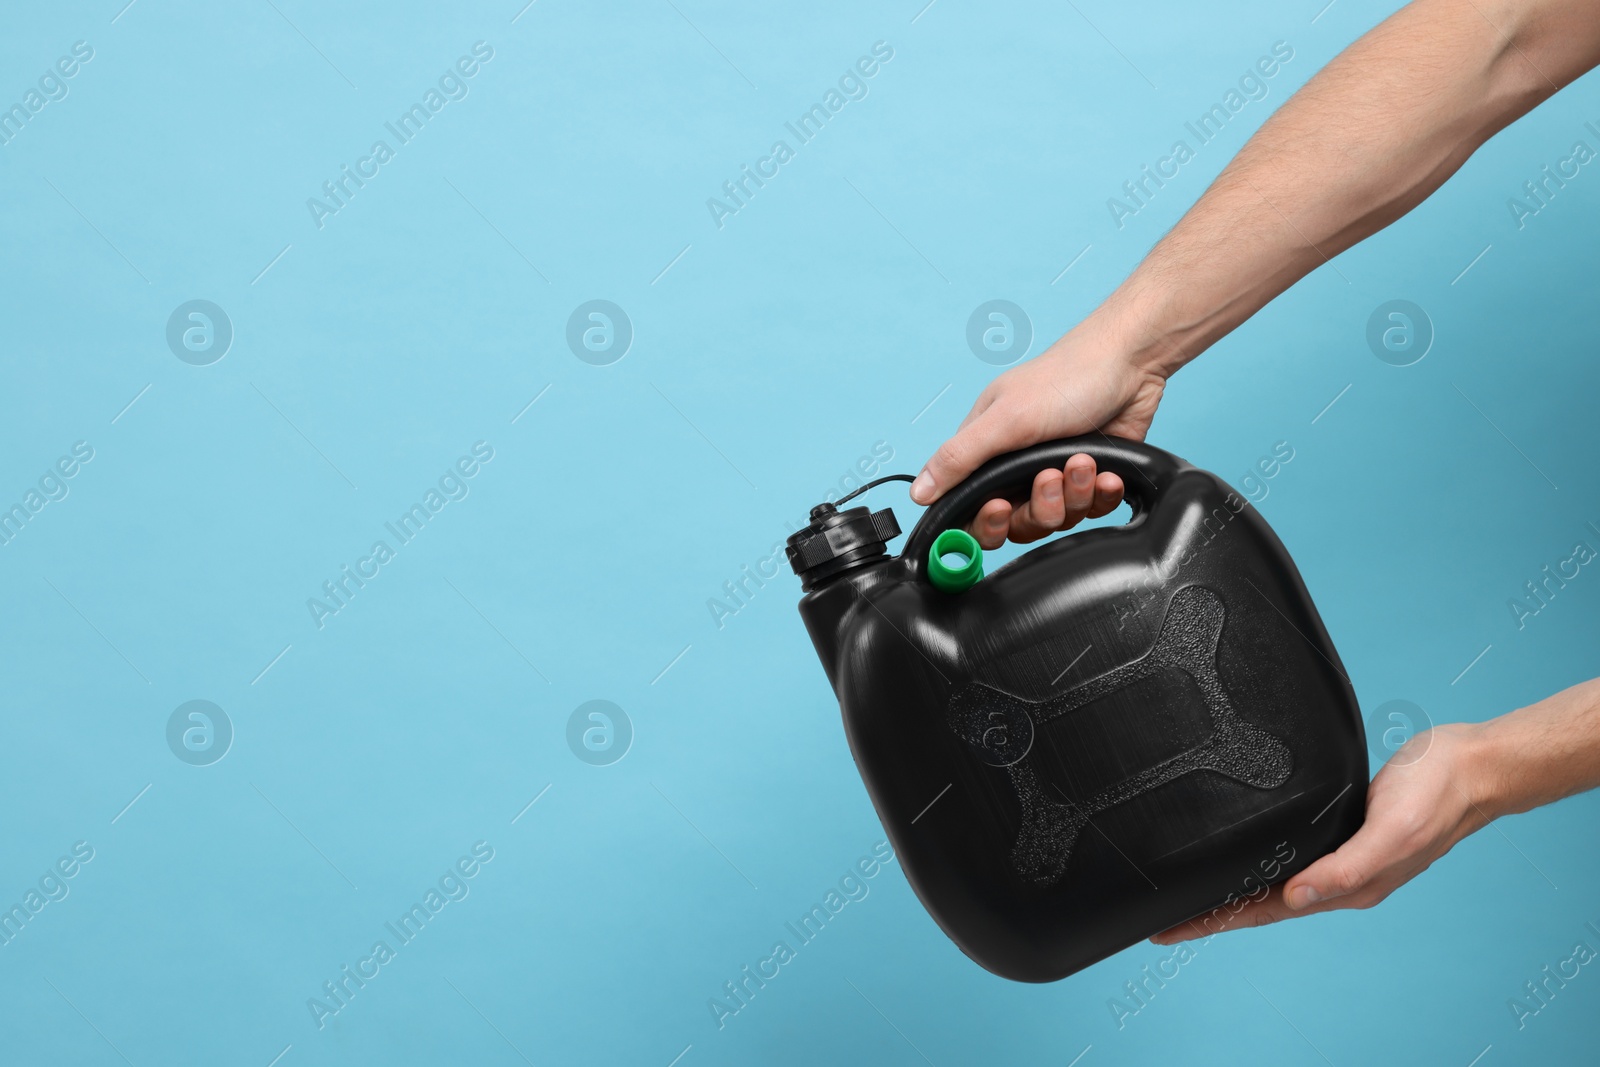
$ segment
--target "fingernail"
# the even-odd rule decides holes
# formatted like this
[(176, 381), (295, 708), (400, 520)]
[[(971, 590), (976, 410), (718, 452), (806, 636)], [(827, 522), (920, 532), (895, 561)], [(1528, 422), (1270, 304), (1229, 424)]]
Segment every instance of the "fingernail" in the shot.
[(931, 498), (934, 488), (934, 480), (927, 471), (923, 469), (913, 482), (909, 494), (916, 503), (927, 503)]
[(1081, 488), (1085, 488), (1091, 485), (1093, 480), (1088, 468), (1078, 467), (1074, 467), (1069, 472), (1069, 476), (1076, 487)]
[(1052, 479), (1044, 486), (1042, 495), (1045, 500), (1052, 502), (1058, 502), (1062, 497), (1062, 488), (1060, 483)]
[(1298, 888), (1291, 893), (1289, 902), (1292, 907), (1298, 910), (1310, 906), (1319, 902), (1323, 899), (1320, 893), (1312, 886), (1303, 886)]

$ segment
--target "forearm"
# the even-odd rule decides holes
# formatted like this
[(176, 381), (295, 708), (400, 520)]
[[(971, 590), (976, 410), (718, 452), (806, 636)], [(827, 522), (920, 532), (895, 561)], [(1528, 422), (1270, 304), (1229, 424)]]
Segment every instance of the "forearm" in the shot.
[(1478, 784), (1478, 795), (1474, 799), (1491, 817), (1525, 811), (1600, 786), (1600, 678), (1571, 687), (1543, 700), (1483, 724), (1477, 739), (1477, 770), (1471, 776)]
[(1140, 364), (1168, 375), (1222, 337), (1311, 270), (1405, 214), (1433, 192), (1490, 136), (1592, 66), (1600, 49), (1600, 23), (1593, 0), (1416, 0), (1354, 43), (1289, 100), (1255, 135), (1193, 207), (1086, 325)]

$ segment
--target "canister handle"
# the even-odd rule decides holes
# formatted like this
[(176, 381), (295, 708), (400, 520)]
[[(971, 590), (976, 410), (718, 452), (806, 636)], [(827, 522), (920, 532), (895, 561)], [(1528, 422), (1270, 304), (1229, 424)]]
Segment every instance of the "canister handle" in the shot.
[(989, 499), (1002, 498), (1017, 504), (1029, 498), (1034, 478), (1045, 469), (1061, 469), (1071, 456), (1082, 453), (1094, 459), (1099, 470), (1117, 474), (1124, 482), (1125, 496), (1136, 518), (1149, 512), (1176, 474), (1188, 466), (1176, 456), (1141, 442), (1092, 434), (1040, 444), (993, 458), (928, 508), (908, 537), (901, 556), (920, 572), (926, 568), (926, 557), (935, 538), (946, 529), (965, 527)]

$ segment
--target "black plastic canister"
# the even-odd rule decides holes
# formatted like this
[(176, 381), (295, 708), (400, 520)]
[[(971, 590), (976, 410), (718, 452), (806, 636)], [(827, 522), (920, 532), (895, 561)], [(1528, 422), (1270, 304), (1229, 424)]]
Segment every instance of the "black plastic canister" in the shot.
[[(993, 459), (926, 511), (897, 557), (885, 551), (899, 529), (891, 512), (819, 505), (809, 526), (789, 538), (789, 558), (806, 591), (799, 609), (839, 702), (850, 747), (877, 812), (919, 899), (949, 937), (979, 965), (1022, 982), (1057, 980), (1150, 935), (1284, 880), (1345, 841), (1362, 823), (1368, 777), (1364, 734), (1352, 686), (1292, 559), (1258, 512), (1217, 477), (1149, 445), (1095, 436), (1049, 443)], [(939, 534), (964, 526), (990, 498), (1025, 499), (1035, 476), (1081, 452), (1123, 479), (1132, 521), (1049, 540), (980, 580), (968, 567), (963, 581), (932, 581), (929, 558)]]

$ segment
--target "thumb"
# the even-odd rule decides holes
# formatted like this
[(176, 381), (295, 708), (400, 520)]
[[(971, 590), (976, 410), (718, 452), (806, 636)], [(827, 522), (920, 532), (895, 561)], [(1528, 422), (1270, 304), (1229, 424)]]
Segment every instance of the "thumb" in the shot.
[(1385, 866), (1384, 854), (1386, 850), (1379, 831), (1369, 821), (1339, 849), (1319, 859), (1284, 884), (1283, 899), (1291, 911), (1300, 911), (1319, 903), (1350, 895), (1367, 886)]
[(997, 414), (997, 405), (991, 405), (961, 428), (938, 448), (911, 486), (910, 495), (913, 501), (922, 505), (931, 504), (968, 476), (987, 459), (1018, 446), (1020, 442), (1012, 421)]

